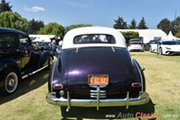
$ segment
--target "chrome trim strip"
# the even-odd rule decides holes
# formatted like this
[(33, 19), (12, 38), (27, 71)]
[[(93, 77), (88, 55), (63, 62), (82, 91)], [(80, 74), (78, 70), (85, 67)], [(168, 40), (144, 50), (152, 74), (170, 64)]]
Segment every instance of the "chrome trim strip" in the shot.
[(66, 111), (68, 112), (70, 108), (70, 98), (69, 91), (67, 91), (67, 96), (68, 102)]
[[(100, 93), (100, 95), (106, 95), (106, 93), (101, 93), (101, 91), (99, 91)], [(91, 95), (97, 95), (97, 91), (96, 93), (91, 93)]]
[[(97, 93), (91, 93), (92, 96), (97, 96)], [(105, 92), (104, 95), (103, 93), (102, 95), (100, 90), (100, 96), (106, 96)]]
[(112, 51), (115, 52), (115, 51), (114, 47), (111, 47)]
[(22, 75), (22, 79), (26, 78), (42, 70), (46, 68), (47, 67), (49, 66), (47, 65), (39, 69), (37, 69), (37, 70), (27, 74), (23, 76)]
[[(96, 90), (90, 90), (90, 92), (96, 93), (98, 91)], [(104, 90), (100, 90), (100, 93), (106, 93), (106, 91)]]
[[(141, 85), (141, 90), (142, 92), (144, 88), (143, 83), (144, 85), (143, 80), (143, 78), (141, 72), (141, 71), (137, 64), (138, 64), (136, 60), (134, 58), (135, 64), (138, 70), (140, 75), (142, 87)], [(140, 67), (141, 67), (141, 66), (140, 65)]]
[[(106, 94), (105, 96), (100, 95), (100, 98), (106, 98)], [(97, 96), (92, 96), (92, 95), (89, 97), (93, 98), (97, 98)]]
[(97, 111), (99, 111), (99, 107), (100, 97), (100, 89), (98, 85), (97, 88)]
[(76, 53), (78, 53), (79, 48), (76, 48)]
[(130, 108), (129, 107), (129, 92), (127, 92), (126, 99), (126, 109)]
[[(88, 85), (92, 88), (96, 88), (98, 86), (96, 85)], [(97, 85), (101, 88), (104, 88), (108, 85)]]
[[(106, 91), (105, 90), (101, 90), (100, 88), (102, 87), (98, 85), (98, 86), (96, 86), (96, 90), (90, 90), (90, 97), (93, 98), (97, 98), (98, 96), (99, 93), (99, 98), (106, 98)], [(98, 91), (97, 87), (99, 88), (99, 91)]]

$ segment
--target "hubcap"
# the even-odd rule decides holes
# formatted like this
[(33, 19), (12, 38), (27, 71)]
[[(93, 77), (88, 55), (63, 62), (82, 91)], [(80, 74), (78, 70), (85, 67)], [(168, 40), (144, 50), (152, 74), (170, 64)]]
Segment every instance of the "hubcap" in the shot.
[(18, 85), (18, 75), (17, 77), (16, 73), (12, 72), (8, 74), (5, 81), (5, 88), (8, 93), (13, 93), (16, 89)]
[(11, 78), (8, 83), (8, 85), (12, 87), (13, 85), (14, 87), (15, 81), (15, 80)]

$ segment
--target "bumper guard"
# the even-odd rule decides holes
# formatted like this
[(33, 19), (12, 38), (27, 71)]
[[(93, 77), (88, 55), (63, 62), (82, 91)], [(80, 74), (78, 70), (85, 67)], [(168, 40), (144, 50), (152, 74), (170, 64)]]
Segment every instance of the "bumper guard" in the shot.
[(49, 104), (51, 104), (61, 106), (67, 106), (67, 110), (68, 112), (71, 106), (74, 107), (96, 107), (98, 111), (99, 109), (99, 107), (103, 107), (122, 106), (126, 106), (126, 109), (128, 109), (130, 105), (131, 106), (140, 105), (148, 103), (149, 99), (149, 96), (147, 92), (144, 92), (140, 93), (139, 97), (135, 98), (129, 98), (129, 92), (127, 92), (126, 98), (116, 99), (101, 99), (98, 97), (99, 95), (99, 91), (96, 99), (70, 99), (70, 96), (68, 91), (67, 94), (67, 98), (62, 97), (58, 98), (57, 99), (56, 94), (55, 92), (51, 92), (47, 94), (46, 99)]

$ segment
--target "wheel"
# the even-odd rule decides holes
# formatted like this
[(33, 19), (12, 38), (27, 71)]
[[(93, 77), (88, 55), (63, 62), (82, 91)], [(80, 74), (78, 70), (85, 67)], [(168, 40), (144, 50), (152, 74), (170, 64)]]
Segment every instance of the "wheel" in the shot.
[(19, 81), (19, 77), (17, 73), (18, 72), (12, 69), (10, 70), (8, 70), (6, 76), (5, 74), (5, 79), (3, 81), (3, 85), (0, 91), (2, 95), (4, 95), (5, 96), (13, 93), (17, 90)]
[(159, 48), (158, 54), (159, 53), (160, 55), (164, 54), (162, 52), (162, 48)]

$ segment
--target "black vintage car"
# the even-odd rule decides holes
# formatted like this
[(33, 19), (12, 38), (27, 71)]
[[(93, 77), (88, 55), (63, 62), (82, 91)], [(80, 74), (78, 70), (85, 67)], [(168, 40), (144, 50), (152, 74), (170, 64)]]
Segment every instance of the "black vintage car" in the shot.
[(99, 107), (125, 106), (128, 110), (129, 106), (146, 104), (149, 100), (149, 96), (145, 89), (145, 79), (143, 71), (144, 69), (135, 59), (131, 58), (126, 46), (125, 40), (122, 34), (116, 30), (112, 28), (100, 27), (83, 27), (81, 28), (74, 29), (65, 34), (63, 41), (61, 52), (61, 54), (58, 59), (54, 61), (50, 74), (48, 85), (49, 92), (46, 97), (47, 102), (54, 105), (58, 105), (64, 109), (61, 110), (65, 110), (64, 107), (67, 107), (66, 111), (69, 111), (71, 107), (94, 107), (98, 110), (102, 108)]
[(0, 94), (2, 95), (6, 95), (11, 94), (17, 90), (20, 80), (33, 74), (47, 67), (50, 67), (52, 62), (52, 57), (50, 53), (50, 50), (43, 50), (45, 51), (39, 50), (35, 50), (31, 43), (29, 36), (25, 33), (21, 31), (13, 29), (7, 28), (0, 28)]

